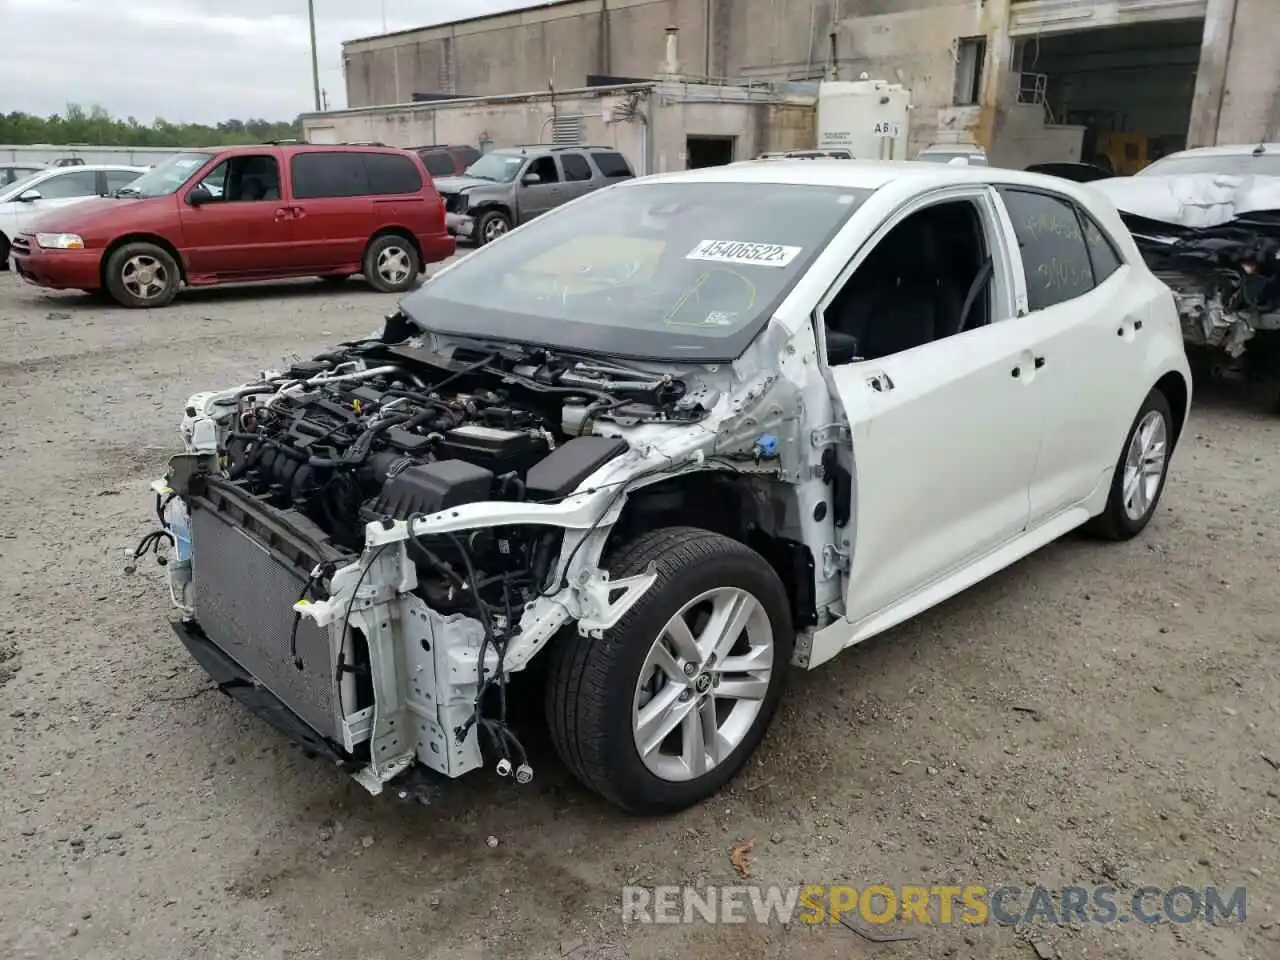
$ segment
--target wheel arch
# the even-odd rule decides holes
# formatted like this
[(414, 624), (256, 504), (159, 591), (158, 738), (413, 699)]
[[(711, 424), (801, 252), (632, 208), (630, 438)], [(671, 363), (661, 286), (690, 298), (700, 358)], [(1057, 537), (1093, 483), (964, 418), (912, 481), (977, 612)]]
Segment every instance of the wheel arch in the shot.
[(423, 251), (420, 242), (412, 230), (402, 224), (392, 224), (381, 227), (370, 236), (365, 248), (365, 255), (367, 256), (369, 249), (380, 238), (386, 236), (397, 236), (409, 242), (416, 252), (421, 270), (426, 268)]
[(503, 214), (515, 227), (515, 217), (513, 208), (505, 201), (497, 200), (486, 200), (467, 211), (476, 221), (489, 212), (497, 212)]
[(781, 535), (783, 506), (747, 478), (722, 471), (710, 470), (693, 472), (642, 486), (629, 494), (601, 555), (600, 566), (607, 566), (611, 557), (624, 545), (644, 533), (662, 527), (694, 527), (725, 536), (757, 552), (769, 563), (787, 590), (794, 627), (801, 629), (817, 624), (815, 558), (807, 545)]
[(1188, 413), (1188, 405), (1190, 394), (1190, 386), (1183, 374), (1178, 371), (1170, 371), (1159, 378), (1153, 386), (1165, 396), (1169, 404), (1173, 422), (1171, 426), (1172, 434), (1170, 448), (1175, 447), (1182, 433)]
[(131, 243), (149, 243), (162, 249), (172, 257), (178, 266), (181, 281), (186, 283), (188, 279), (186, 262), (176, 246), (160, 235), (146, 232), (133, 232), (115, 238), (104, 248), (99, 264), (99, 280), (104, 290), (107, 286), (106, 269), (111, 257), (122, 247)]

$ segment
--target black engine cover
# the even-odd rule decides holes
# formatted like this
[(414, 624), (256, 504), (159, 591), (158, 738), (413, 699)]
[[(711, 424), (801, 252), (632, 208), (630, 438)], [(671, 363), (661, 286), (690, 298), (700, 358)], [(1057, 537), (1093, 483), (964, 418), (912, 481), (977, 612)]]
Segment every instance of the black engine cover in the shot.
[(375, 509), (379, 514), (403, 520), (415, 514), (430, 514), (452, 507), (489, 499), (495, 475), (490, 470), (456, 459), (448, 459), (409, 467), (389, 478), (377, 499)]

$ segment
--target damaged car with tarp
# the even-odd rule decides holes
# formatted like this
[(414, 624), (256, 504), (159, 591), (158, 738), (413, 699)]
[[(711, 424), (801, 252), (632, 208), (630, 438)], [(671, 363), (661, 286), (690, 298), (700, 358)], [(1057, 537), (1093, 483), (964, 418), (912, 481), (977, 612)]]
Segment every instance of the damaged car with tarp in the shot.
[(1280, 411), (1280, 143), (1191, 149), (1172, 154), (1148, 166), (1137, 175), (1090, 183), (1115, 204), (1151, 270), (1174, 291), (1190, 361), (1201, 376), (1215, 374), (1242, 377), (1265, 394), (1268, 403)]

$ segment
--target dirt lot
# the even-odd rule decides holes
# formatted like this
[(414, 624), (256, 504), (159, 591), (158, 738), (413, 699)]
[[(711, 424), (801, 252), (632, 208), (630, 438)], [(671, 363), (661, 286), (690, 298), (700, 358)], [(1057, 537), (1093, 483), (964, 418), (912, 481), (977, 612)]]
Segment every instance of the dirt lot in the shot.
[[(1275, 467), (1280, 424), (1223, 390), (1200, 397), (1160, 513), (1140, 541), (1113, 547), (1072, 537), (811, 675), (795, 675), (792, 694), (754, 765), (720, 799), (664, 823), (623, 818), (575, 785), (541, 746), (534, 783), (522, 789), (482, 771), (448, 787), (430, 806), (369, 795), (321, 762), (307, 759), (208, 685), (167, 628), (168, 600), (154, 565), (125, 577), (123, 556), (152, 525), (148, 485), (175, 447), (181, 403), (193, 389), (239, 382), (295, 352), (307, 357), (335, 340), (375, 329), (394, 302), (354, 282), (339, 293), (312, 283), (195, 293), (160, 313), (121, 311), (80, 296), (47, 295), (0, 273), (0, 382), (5, 387), (0, 446), (0, 568), (6, 612), (0, 644), (0, 810), (0, 947), (7, 958), (536, 958), (1033, 958), (1277, 958), (1280, 946), (1280, 619), (1275, 589), (1280, 561), (1280, 484)], [(761, 883), (1098, 884), (1247, 887), (1247, 922), (1053, 927), (1026, 932), (996, 925), (915, 927), (916, 942), (873, 943), (840, 926), (621, 926), (618, 903), (622, 884), (737, 883), (729, 849), (751, 839), (750, 876)]]

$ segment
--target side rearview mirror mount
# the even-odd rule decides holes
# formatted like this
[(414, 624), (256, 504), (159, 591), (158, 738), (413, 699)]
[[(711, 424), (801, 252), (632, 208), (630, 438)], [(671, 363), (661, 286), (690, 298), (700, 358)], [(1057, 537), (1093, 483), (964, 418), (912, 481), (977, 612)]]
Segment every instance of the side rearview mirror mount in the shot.
[(203, 185), (199, 185), (192, 189), (187, 196), (187, 201), (190, 206), (199, 206), (211, 202), (214, 198), (212, 193)]
[(39, 190), (33, 188), (22, 192), (17, 198), (18, 201), (24, 203), (32, 203), (42, 199), (42, 195)]
[(541, 177), (535, 173), (526, 173), (522, 179), (522, 184), (528, 186), (535, 185), (541, 183)]

